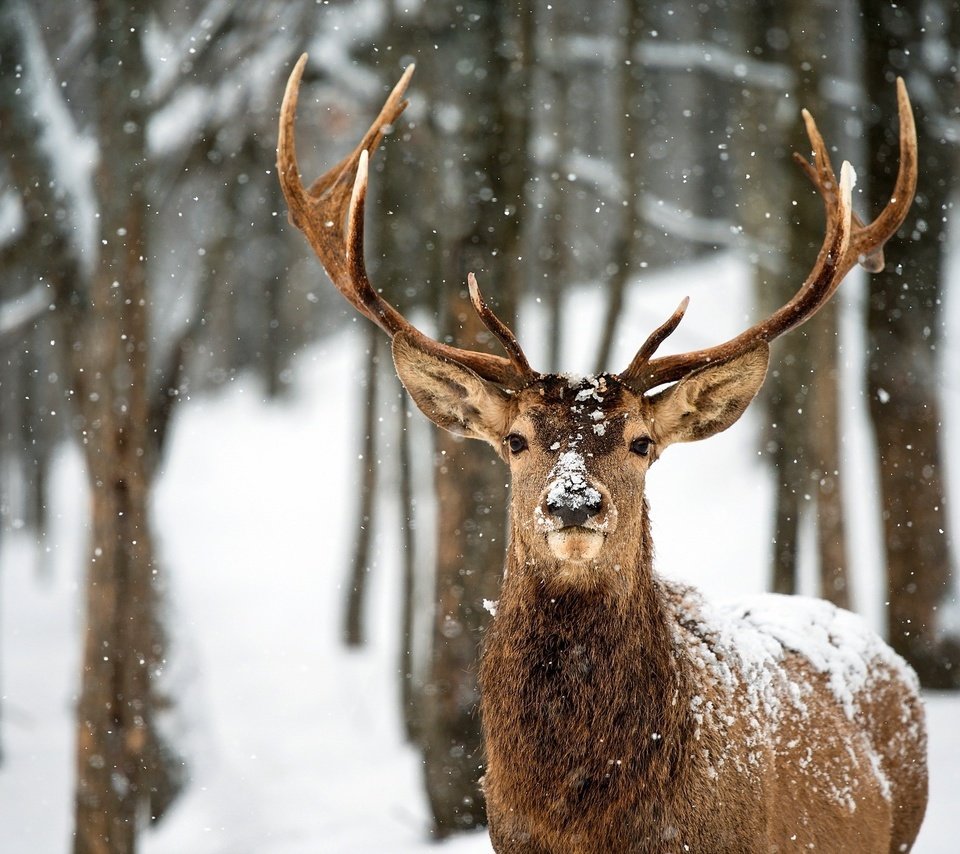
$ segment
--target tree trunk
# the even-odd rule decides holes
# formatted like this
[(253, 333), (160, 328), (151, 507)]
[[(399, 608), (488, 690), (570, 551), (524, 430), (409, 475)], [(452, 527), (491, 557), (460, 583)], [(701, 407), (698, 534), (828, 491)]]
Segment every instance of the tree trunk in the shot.
[(482, 746), (478, 715), (477, 660), (482, 632), (489, 618), (482, 607), (484, 599), (496, 600), (506, 540), (505, 476), (490, 449), (475, 447), (445, 432), (438, 435), (439, 465), (435, 473), (439, 512), (435, 626), (429, 679), (423, 703), (425, 719), (422, 740), (427, 791), (433, 815), (435, 835), (441, 838), (486, 822), (485, 806), (479, 786), (482, 769)]
[(418, 669), (415, 657), (415, 621), (416, 567), (415, 506), (410, 434), (408, 428), (408, 397), (399, 382), (395, 381), (399, 401), (397, 417), (397, 455), (401, 520), (401, 554), (402, 576), (401, 627), (398, 668), (401, 684), (400, 696), (401, 710), (406, 738), (412, 743), (418, 743), (421, 736), (421, 726), (419, 710)]
[[(901, 233), (911, 241), (893, 239), (887, 247), (887, 270), (871, 279), (868, 319), (868, 379), (871, 420), (877, 445), (887, 569), (888, 633), (890, 644), (916, 669), (924, 686), (931, 688), (960, 688), (960, 639), (947, 625), (942, 611), (953, 591), (954, 558), (946, 510), (946, 488), (940, 438), (942, 430), (938, 357), (943, 325), (942, 310), (948, 200), (956, 165), (956, 150), (937, 135), (937, 117), (953, 116), (957, 108), (955, 83), (949, 71), (911, 63), (907, 83), (914, 97), (919, 151), (919, 183), (917, 197)], [(924, 38), (947, 38), (956, 52), (960, 12), (943, 7), (950, 20), (942, 33), (916, 11), (869, 0), (864, 5), (867, 52), (867, 87), (873, 115), (869, 133), (871, 156), (871, 197), (884, 201), (895, 176), (897, 160), (894, 78), (905, 56), (937, 56), (924, 51)]]
[(57, 305), (58, 342), (86, 460), (92, 500), (92, 528), (86, 592), (84, 654), (77, 717), (77, 781), (74, 841), (75, 852), (133, 852), (138, 823), (141, 816), (159, 817), (174, 796), (179, 784), (170, 754), (153, 728), (158, 699), (151, 680), (163, 663), (163, 639), (156, 616), (156, 575), (147, 502), (156, 448), (147, 426), (151, 422), (149, 398), (145, 223), (145, 72), (140, 43), (145, 11), (126, 3), (100, 3), (93, 47), (100, 78), (98, 129), (101, 156), (95, 185), (100, 196), (100, 258), (88, 293), (69, 239), (71, 199), (55, 181), (56, 170), (36, 141), (44, 131), (35, 108), (37, 89), (34, 56), (18, 56), (26, 41), (25, 28), (33, 26), (28, 6), (8, 0), (0, 5), (3, 40), (2, 62), (14, 62), (23, 69), (22, 89), (0, 99), (3, 125), (10, 129), (12, 175), (23, 196), (28, 226), (45, 255), (38, 265), (52, 285)]
[(543, 293), (547, 316), (545, 368), (552, 373), (560, 371), (566, 293), (570, 278), (568, 237), (569, 193), (563, 161), (568, 130), (568, 66), (558, 47), (566, 35), (564, 6), (536, 10), (538, 29), (548, 46), (547, 53), (538, 63), (532, 74), (540, 78), (537, 90), (550, 108), (542, 117), (543, 126), (539, 133), (548, 138), (547, 151), (538, 165), (537, 194), (543, 213), (538, 225), (540, 232), (537, 251), (537, 265), (542, 277), (536, 284), (536, 292)]
[(611, 368), (609, 363), (619, 321), (624, 306), (627, 288), (633, 269), (631, 261), (642, 229), (640, 214), (643, 164), (647, 161), (644, 128), (649, 125), (651, 114), (650, 96), (644, 86), (642, 65), (632, 61), (634, 45), (646, 30), (646, 7), (642, 0), (631, 0), (627, 9), (627, 19), (622, 41), (623, 55), (617, 72), (620, 127), (614, 129), (622, 141), (620, 155), (620, 173), (624, 189), (624, 205), (621, 210), (618, 231), (612, 245), (612, 255), (606, 284), (607, 302), (594, 370), (598, 374)]
[[(775, 417), (784, 430), (783, 456), (790, 458), (799, 447), (796, 464), (787, 459), (780, 496), (798, 517), (789, 524), (795, 538), (799, 521), (808, 513), (815, 513), (816, 548), (821, 584), (819, 594), (841, 606), (849, 606), (843, 520), (838, 397), (839, 393), (837, 304), (836, 299), (801, 330), (787, 337), (779, 347), (786, 365), (776, 398)], [(781, 305), (794, 294), (812, 269), (825, 229), (822, 203), (803, 172), (790, 163), (785, 197), (780, 200), (781, 208), (793, 212), (784, 217), (787, 230), (787, 266), (777, 293)], [(787, 15), (790, 66), (797, 70), (796, 103), (810, 110), (827, 139), (837, 140), (832, 114), (823, 98), (819, 70), (827, 32), (822, 24), (830, 16), (821, 3), (790, 6)], [(795, 114), (791, 119), (790, 129), (796, 136), (788, 147), (806, 153), (810, 146)], [(789, 566), (782, 552), (777, 566), (796, 578), (798, 550), (794, 544)], [(821, 33), (820, 38), (812, 38), (810, 33)]]
[(364, 400), (362, 452), (360, 458), (359, 495), (360, 499), (350, 580), (348, 581), (344, 625), (344, 640), (347, 646), (361, 646), (365, 641), (365, 631), (363, 613), (368, 578), (371, 566), (370, 551), (377, 485), (376, 435), (377, 431), (378, 386), (379, 358), (381, 330), (370, 322), (366, 330), (367, 357), (364, 371), (366, 388)]
[[(440, 129), (436, 157), (456, 172), (439, 176), (448, 207), (439, 234), (443, 249), (445, 333), (454, 336), (459, 345), (474, 349), (492, 338), (474, 314), (463, 284), (468, 271), (475, 270), (498, 314), (510, 324), (515, 311), (517, 265), (513, 264), (519, 235), (517, 214), (522, 200), (526, 147), (524, 89), (527, 57), (517, 48), (527, 43), (519, 29), (529, 19), (524, 11), (519, 22), (507, 4), (473, 1), (465, 3), (432, 3), (425, 11), (437, 44), (432, 77), (446, 102), (457, 107), (459, 120), (455, 127)], [(427, 791), (434, 819), (434, 833), (438, 838), (485, 823), (485, 807), (478, 781), (483, 773), (476, 666), (483, 628), (489, 618), (482, 600), (496, 598), (502, 570), (506, 528), (506, 476), (500, 460), (486, 447), (440, 432), (437, 441), (439, 457), (435, 473), (439, 515), (435, 619), (430, 667), (422, 705), (424, 724), (422, 739)], [(460, 66), (461, 72), (450, 76), (449, 69)]]
[(156, 819), (177, 789), (165, 749), (155, 731), (156, 698), (151, 677), (163, 664), (163, 640), (157, 617), (157, 572), (149, 514), (149, 495), (156, 450), (148, 430), (150, 412), (148, 364), (149, 338), (147, 283), (145, 118), (144, 98), (146, 73), (141, 42), (149, 3), (104, 2), (98, 5), (94, 49), (101, 78), (98, 123), (101, 157), (95, 179), (100, 198), (100, 255), (91, 286), (86, 322), (79, 331), (74, 384), (82, 419), (82, 436), (93, 502), (92, 536), (86, 583), (86, 624), (78, 718), (75, 854), (117, 854), (135, 851), (137, 826), (144, 813)]
[[(820, 595), (842, 606), (850, 605), (843, 518), (839, 412), (838, 330), (836, 306), (830, 304), (802, 329), (778, 341), (773, 347), (770, 373), (764, 390), (766, 447), (776, 478), (772, 589), (782, 594), (798, 591), (799, 535), (804, 514), (815, 513), (817, 554), (820, 571)], [(797, 71), (789, 111), (767, 103), (765, 93), (755, 93), (748, 127), (765, 131), (748, 145), (753, 152), (773, 152), (780, 162), (791, 149), (806, 154), (809, 147), (799, 121), (799, 107), (811, 110), (827, 140), (836, 138), (821, 92), (819, 75), (827, 32), (822, 25), (831, 13), (820, 3), (779, 5), (769, 2), (752, 8), (742, 22), (754, 55)], [(751, 173), (745, 215), (749, 232), (784, 258), (782, 265), (758, 263), (755, 277), (761, 314), (768, 314), (788, 301), (802, 284), (813, 265), (825, 231), (822, 205), (805, 175), (791, 163), (753, 160), (744, 158), (745, 171)], [(786, 169), (780, 177), (771, 174)]]
[(851, 586), (848, 573), (841, 470), (840, 385), (838, 358), (839, 315), (838, 302), (835, 298), (818, 313), (818, 322), (810, 330), (811, 353), (814, 368), (807, 433), (812, 467), (810, 488), (815, 504), (820, 596), (843, 608), (851, 608)]

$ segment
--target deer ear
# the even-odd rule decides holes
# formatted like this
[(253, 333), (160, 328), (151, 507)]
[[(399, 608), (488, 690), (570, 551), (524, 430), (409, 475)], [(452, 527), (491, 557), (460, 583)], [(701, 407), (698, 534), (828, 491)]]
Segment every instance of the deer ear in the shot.
[(482, 378), (465, 366), (421, 349), (410, 336), (398, 332), (393, 339), (392, 350), (395, 367), (400, 380), (421, 411), (438, 426), (456, 434), (487, 441), (499, 452), (509, 424), (510, 398), (500, 387)]
[(759, 390), (765, 377), (769, 358), (769, 348), (766, 342), (761, 341), (742, 354), (727, 360), (706, 366), (690, 374), (679, 382), (652, 397), (654, 428), (658, 441), (664, 445), (707, 438), (726, 429), (738, 420)]

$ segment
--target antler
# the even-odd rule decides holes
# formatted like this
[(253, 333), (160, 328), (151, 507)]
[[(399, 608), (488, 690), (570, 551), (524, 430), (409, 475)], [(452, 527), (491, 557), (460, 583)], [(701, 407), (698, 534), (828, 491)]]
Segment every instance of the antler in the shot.
[(530, 367), (512, 332), (483, 302), (474, 277), (470, 274), (471, 299), (485, 325), (506, 348), (509, 358), (449, 346), (429, 338), (414, 327), (371, 286), (365, 267), (363, 249), (363, 226), (368, 177), (368, 160), (378, 147), (388, 126), (396, 122), (408, 103), (403, 97), (415, 67), (410, 64), (394, 88), (377, 117), (353, 152), (319, 178), (307, 190), (301, 183), (294, 138), (294, 124), (300, 84), (307, 59), (303, 53), (289, 76), (281, 108), (278, 143), (278, 171), (280, 183), (289, 208), (289, 221), (304, 233), (335, 286), (356, 309), (392, 337), (401, 332), (413, 339), (424, 350), (462, 364), (486, 379), (508, 388), (520, 388), (540, 377)]
[(804, 109), (803, 117), (814, 154), (813, 165), (800, 155), (793, 155), (823, 197), (826, 213), (826, 232), (814, 268), (793, 298), (769, 317), (729, 341), (714, 347), (656, 359), (651, 358), (656, 348), (679, 323), (685, 304), (661, 327), (652, 334), (620, 378), (639, 392), (681, 379), (692, 371), (711, 363), (733, 357), (760, 341), (768, 342), (806, 321), (828, 301), (851, 268), (858, 262), (872, 273), (883, 269), (883, 245), (893, 236), (904, 220), (914, 197), (917, 179), (917, 141), (912, 110), (904, 82), (897, 78), (897, 94), (900, 131), (900, 164), (893, 194), (882, 212), (870, 224), (864, 224), (851, 210), (850, 194), (855, 178), (852, 167), (844, 161), (838, 184), (823, 140), (811, 115)]

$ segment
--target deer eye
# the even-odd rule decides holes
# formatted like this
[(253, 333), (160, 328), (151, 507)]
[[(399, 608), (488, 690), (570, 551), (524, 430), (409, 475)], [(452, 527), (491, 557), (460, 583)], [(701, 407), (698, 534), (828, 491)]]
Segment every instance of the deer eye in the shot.
[(528, 445), (527, 440), (519, 434), (514, 433), (507, 436), (504, 441), (508, 446), (511, 453), (518, 454), (527, 449)]
[(648, 455), (650, 447), (652, 443), (650, 437), (641, 437), (633, 440), (630, 444), (630, 451), (635, 454), (644, 457)]

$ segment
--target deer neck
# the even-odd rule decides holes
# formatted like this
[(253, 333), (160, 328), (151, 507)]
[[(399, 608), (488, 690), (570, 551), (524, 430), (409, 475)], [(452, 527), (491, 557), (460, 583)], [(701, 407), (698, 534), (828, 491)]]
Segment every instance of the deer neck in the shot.
[(543, 800), (545, 791), (558, 794), (549, 804), (537, 803), (537, 809), (549, 809), (557, 821), (573, 820), (599, 792), (606, 792), (600, 802), (608, 802), (613, 788), (637, 789), (637, 779), (662, 788), (675, 774), (678, 758), (691, 737), (688, 715), (690, 687), (682, 659), (678, 656), (662, 588), (653, 575), (648, 523), (644, 507), (643, 533), (635, 553), (613, 555), (594, 567), (604, 578), (623, 578), (619, 584), (567, 587), (549, 581), (558, 568), (541, 565), (522, 548), (523, 538), (515, 531), (496, 617), (490, 627), (481, 664), (482, 712), (488, 755), (488, 786), (493, 797), (502, 796), (516, 803)]
[[(624, 680), (641, 687), (645, 696), (654, 699), (665, 693), (672, 699), (680, 677), (671, 618), (660, 581), (653, 574), (648, 520), (644, 511), (641, 536), (633, 553), (621, 551), (600, 558), (576, 572), (598, 578), (598, 582), (567, 583), (566, 568), (559, 563), (532, 557), (515, 534), (509, 550), (503, 588), (485, 650), (486, 657), (510, 656), (522, 650), (530, 664), (530, 676), (543, 676), (534, 681), (542, 691), (552, 690), (548, 674), (563, 674), (577, 686), (598, 697), (605, 692), (622, 696)], [(598, 678), (573, 679), (577, 673), (590, 674), (596, 671), (605, 675)]]

